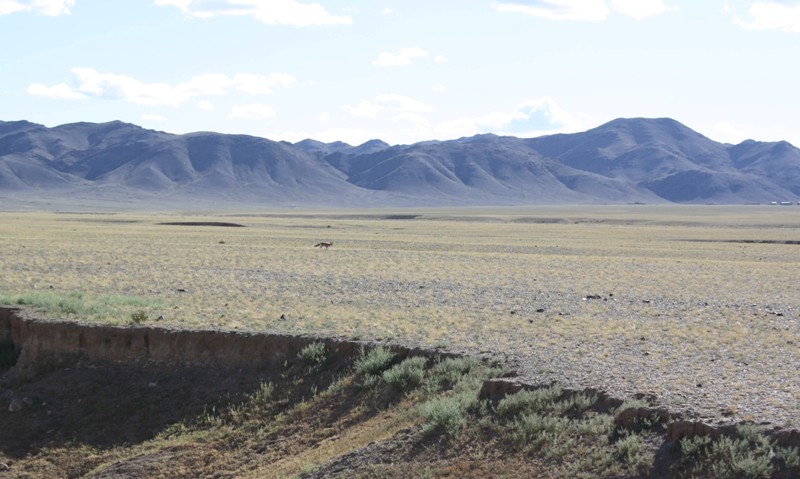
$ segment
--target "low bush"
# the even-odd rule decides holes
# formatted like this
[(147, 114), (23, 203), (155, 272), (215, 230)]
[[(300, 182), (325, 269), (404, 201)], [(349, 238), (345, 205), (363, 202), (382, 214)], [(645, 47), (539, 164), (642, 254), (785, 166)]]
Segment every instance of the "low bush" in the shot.
[[(680, 440), (680, 450), (683, 456), (683, 463), (694, 475), (709, 474), (722, 479), (731, 478), (750, 478), (754, 479), (771, 476), (774, 471), (773, 456), (778, 459), (785, 458), (782, 462), (787, 467), (792, 468), (792, 454), (787, 451), (773, 450), (772, 442), (763, 433), (763, 428), (756, 425), (747, 424), (737, 426), (735, 435), (723, 436), (715, 440), (708, 437), (698, 437)], [(796, 463), (800, 464), (800, 457)]]
[(307, 368), (314, 368), (323, 365), (327, 360), (327, 349), (324, 342), (318, 341), (320, 342), (314, 342), (306, 346), (298, 353), (298, 357)]
[(360, 357), (356, 360), (355, 365), (356, 373), (362, 376), (378, 375), (389, 368), (396, 355), (382, 346), (378, 346), (368, 351), (362, 349)]
[(512, 395), (507, 396), (498, 403), (496, 410), (498, 416), (502, 417), (509, 418), (526, 414), (540, 413), (553, 411), (559, 398), (562, 394), (561, 386), (556, 385), (534, 390), (524, 390)]
[(383, 373), (383, 380), (393, 389), (398, 392), (407, 392), (417, 388), (422, 384), (425, 373), (425, 369), (427, 362), (426, 358), (419, 356), (406, 359)]
[(421, 405), (419, 411), (424, 422), (422, 430), (424, 435), (429, 436), (438, 433), (451, 437), (457, 436), (467, 423), (468, 415), (468, 411), (471, 401), (462, 395), (441, 397), (430, 400)]
[(131, 319), (133, 323), (138, 324), (145, 322), (148, 318), (147, 313), (143, 310), (137, 310), (131, 314)]

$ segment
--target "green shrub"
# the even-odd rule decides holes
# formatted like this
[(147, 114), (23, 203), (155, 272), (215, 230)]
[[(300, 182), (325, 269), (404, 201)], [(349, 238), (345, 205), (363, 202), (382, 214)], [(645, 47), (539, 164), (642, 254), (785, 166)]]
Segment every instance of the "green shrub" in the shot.
[(640, 462), (641, 458), (644, 453), (645, 445), (643, 438), (637, 434), (628, 434), (617, 441), (616, 446), (617, 450), (621, 457), (625, 459), (630, 464), (636, 464)]
[(137, 310), (131, 314), (131, 319), (135, 324), (139, 324), (145, 322), (148, 318), (147, 313), (143, 310)]
[(635, 408), (639, 408), (651, 406), (645, 399), (628, 398), (615, 410), (615, 414), (618, 414), (628, 409)]
[(424, 403), (420, 407), (420, 413), (424, 421), (423, 430), (423, 434), (427, 436), (437, 433), (445, 434), (447, 436), (453, 437), (457, 436), (467, 423), (467, 413), (468, 405), (461, 396), (451, 396), (449, 397), (442, 397), (430, 400)]
[(314, 342), (306, 346), (298, 353), (298, 357), (306, 367), (311, 368), (323, 365), (327, 359), (327, 349), (325, 343), (320, 341), (321, 342)]
[(706, 456), (708, 453), (711, 442), (711, 438), (708, 436), (696, 436), (692, 438), (684, 438), (679, 441), (681, 452), (685, 457), (692, 459), (697, 459)]
[(597, 401), (597, 396), (589, 394), (579, 393), (573, 395), (566, 399), (558, 402), (554, 406), (554, 412), (561, 414), (569, 412), (575, 414), (579, 414), (591, 408)]
[(771, 441), (762, 434), (763, 430), (756, 426), (745, 425), (737, 427), (737, 437), (723, 436), (715, 440), (708, 437), (697, 437), (690, 439), (683, 439), (680, 443), (685, 463), (690, 463), (694, 472), (707, 471), (715, 477), (723, 479), (730, 478), (750, 478), (754, 479), (771, 476), (773, 469), (771, 457), (772, 453)]
[(736, 459), (731, 463), (730, 468), (732, 474), (728, 477), (741, 477), (749, 479), (757, 479), (771, 476), (773, 469), (769, 456), (765, 455), (748, 455), (748, 456)]
[(362, 349), (360, 357), (356, 360), (355, 365), (356, 372), (360, 375), (365, 376), (381, 374), (384, 370), (388, 369), (396, 355), (382, 346), (378, 346), (366, 352)]
[(562, 393), (561, 386), (554, 385), (549, 387), (532, 390), (524, 390), (505, 397), (498, 403), (496, 411), (499, 416), (503, 417), (510, 418), (524, 414), (528, 414), (552, 411)]
[(524, 448), (529, 446), (534, 447), (538, 447), (549, 438), (553, 440), (561, 436), (567, 435), (571, 428), (571, 422), (568, 418), (551, 415), (541, 415), (535, 412), (523, 413), (519, 418), (514, 421), (511, 426), (511, 437), (514, 443), (519, 447)]
[(609, 436), (614, 432), (615, 428), (614, 420), (613, 416), (606, 414), (599, 414), (583, 420), (576, 421), (575, 427), (577, 434), (584, 436)]
[(464, 357), (460, 358), (448, 358), (438, 362), (430, 369), (428, 382), (430, 391), (439, 391), (451, 389), (466, 378), (477, 374), (481, 376), (481, 380), (485, 379), (488, 375), (488, 371), (485, 372), (480, 370), (487, 369), (481, 365), (480, 361), (475, 358), (469, 357)]
[(401, 392), (407, 392), (417, 388), (422, 384), (427, 363), (426, 358), (418, 356), (406, 359), (383, 373), (383, 378), (386, 383), (396, 391)]
[(775, 456), (788, 468), (795, 468), (800, 466), (800, 453), (797, 448), (787, 447), (775, 447)]

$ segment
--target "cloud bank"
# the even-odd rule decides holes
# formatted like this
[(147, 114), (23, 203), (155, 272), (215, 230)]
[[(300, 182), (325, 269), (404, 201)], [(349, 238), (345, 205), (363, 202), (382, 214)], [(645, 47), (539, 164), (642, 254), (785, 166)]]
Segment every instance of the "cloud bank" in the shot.
[[(231, 77), (221, 73), (210, 73), (194, 76), (188, 81), (173, 85), (159, 82), (147, 83), (126, 75), (100, 72), (92, 68), (77, 67), (70, 70), (76, 79), (76, 87), (61, 83), (53, 86), (37, 83), (29, 85), (27, 91), (30, 95), (61, 99), (77, 100), (91, 98), (117, 99), (144, 106), (179, 106), (197, 97), (216, 96), (226, 95), (233, 91), (237, 91), (252, 95), (263, 95), (273, 93), (276, 86), (286, 86), (296, 81), (293, 76), (283, 73), (273, 73), (269, 75), (262, 75), (247, 73), (240, 73)], [(208, 107), (209, 103), (203, 103), (201, 107)]]
[(526, 0), (528, 1), (500, 2), (493, 4), (494, 9), (502, 13), (520, 13), (552, 20), (605, 21), (613, 11), (629, 16), (639, 20), (675, 9), (666, 5), (663, 0), (611, 0), (610, 4), (605, 0)]
[(268, 25), (282, 25), (303, 26), (326, 25), (347, 25), (352, 24), (353, 18), (347, 15), (336, 15), (329, 12), (318, 3), (304, 3), (294, 0), (155, 0), (155, 5), (177, 7), (185, 14), (193, 17), (206, 19), (221, 16), (251, 16), (256, 20)]
[(789, 0), (787, 1), (775, 1), (753, 2), (747, 11), (747, 16), (744, 18), (738, 15), (734, 14), (734, 22), (740, 26), (748, 30), (779, 30), (794, 33), (800, 33), (800, 2)]
[(0, 0), (0, 15), (6, 15), (21, 12), (33, 12), (48, 16), (54, 16), (67, 15), (71, 13), (70, 8), (74, 6), (76, 0)]

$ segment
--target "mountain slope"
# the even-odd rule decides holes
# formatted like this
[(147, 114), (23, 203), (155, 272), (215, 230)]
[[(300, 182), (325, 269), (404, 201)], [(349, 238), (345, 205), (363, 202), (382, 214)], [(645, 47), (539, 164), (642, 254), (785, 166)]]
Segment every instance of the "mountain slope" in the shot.
[(748, 140), (736, 146), (714, 142), (673, 119), (618, 119), (582, 133), (553, 135), (528, 139), (483, 135), (449, 141), (434, 141), (392, 146), (375, 139), (355, 147), (342, 142), (324, 143), (308, 139), (295, 144), (248, 136), (200, 132), (177, 136), (116, 121), (102, 124), (76, 123), (49, 128), (25, 121), (0, 122), (0, 195), (50, 196), (56, 200), (75, 194), (123, 202), (149, 198), (191, 202), (202, 199), (214, 204), (230, 202), (269, 205), (312, 205), (327, 206), (476, 205), (566, 203), (695, 202), (734, 203), (800, 200), (800, 150), (786, 142), (766, 143)]

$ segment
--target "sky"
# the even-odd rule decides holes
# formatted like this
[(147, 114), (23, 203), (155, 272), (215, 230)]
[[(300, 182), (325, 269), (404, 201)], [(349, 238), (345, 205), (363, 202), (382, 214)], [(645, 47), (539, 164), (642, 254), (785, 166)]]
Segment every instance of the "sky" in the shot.
[(671, 117), (714, 140), (730, 143), (786, 140), (800, 147), (800, 0), (317, 0), (0, 0), (0, 121), (28, 120), (51, 127), (67, 123), (121, 120), (151, 129), (181, 134), (199, 131), (244, 134), (294, 142), (309, 138), (325, 142), (342, 141), (355, 145), (377, 138), (396, 145), (490, 133), (526, 137), (583, 131), (620, 117)]

